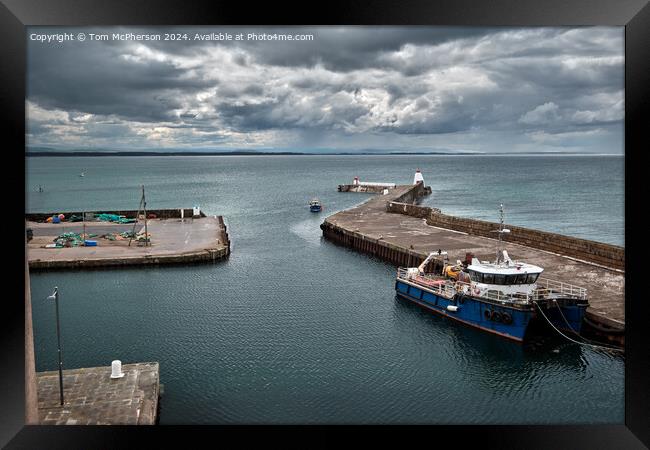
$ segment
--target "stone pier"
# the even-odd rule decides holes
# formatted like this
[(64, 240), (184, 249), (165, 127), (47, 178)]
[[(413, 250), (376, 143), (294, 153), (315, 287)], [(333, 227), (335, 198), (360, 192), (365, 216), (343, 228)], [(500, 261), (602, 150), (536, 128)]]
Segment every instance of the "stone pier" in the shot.
[(159, 373), (159, 365), (156, 361), (122, 365), (123, 378), (110, 379), (111, 366), (73, 369), (63, 370), (64, 406), (60, 406), (59, 371), (37, 372), (39, 424), (44, 425), (152, 425), (157, 423), (158, 406), (160, 390)]
[[(123, 224), (95, 221), (85, 223), (86, 233), (97, 235), (97, 246), (85, 246), (54, 248), (45, 248), (60, 234), (70, 232), (81, 233), (85, 225), (81, 222), (64, 222), (56, 224), (43, 222), (52, 214), (26, 214), (26, 227), (33, 229), (33, 239), (28, 242), (28, 256), (29, 266), (32, 270), (55, 269), (76, 269), (158, 264), (182, 264), (200, 262), (210, 262), (226, 258), (230, 253), (230, 242), (226, 226), (222, 216), (207, 216), (202, 213), (197, 218), (192, 218), (192, 209), (185, 210), (184, 218), (180, 218), (180, 209), (147, 211), (157, 217), (147, 220), (147, 231), (151, 236), (149, 246), (139, 245), (134, 239), (129, 246), (129, 239), (111, 240), (104, 239), (99, 236), (109, 233), (116, 235), (126, 231), (144, 232), (144, 220), (138, 219), (136, 223)], [(137, 211), (118, 211), (113, 214), (123, 215), (129, 218), (136, 218)], [(79, 213), (65, 213), (66, 217), (83, 214)]]

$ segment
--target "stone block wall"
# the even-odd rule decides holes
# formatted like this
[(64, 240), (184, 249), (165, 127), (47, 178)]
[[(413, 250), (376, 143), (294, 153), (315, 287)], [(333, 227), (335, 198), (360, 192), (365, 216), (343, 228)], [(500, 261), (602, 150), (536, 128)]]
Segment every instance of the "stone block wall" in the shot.
[[(625, 270), (625, 251), (623, 247), (559, 234), (510, 225), (504, 226), (512, 231), (502, 236), (504, 241), (518, 244), (567, 256), (620, 270)], [(402, 214), (425, 219), (429, 225), (467, 233), (473, 235), (494, 238), (498, 236), (494, 231), (499, 229), (499, 223), (459, 217), (444, 214), (438, 209), (394, 201), (387, 204), (387, 212)]]

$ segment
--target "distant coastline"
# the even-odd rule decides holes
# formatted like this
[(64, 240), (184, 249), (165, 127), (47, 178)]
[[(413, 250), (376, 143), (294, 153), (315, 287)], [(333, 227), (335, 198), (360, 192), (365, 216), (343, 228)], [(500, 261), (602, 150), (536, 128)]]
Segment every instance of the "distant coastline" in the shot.
[(328, 152), (318, 153), (296, 152), (269, 152), (247, 151), (217, 152), (175, 151), (167, 152), (145, 151), (99, 151), (95, 152), (91, 151), (27, 151), (24, 156), (33, 157), (46, 157), (89, 156), (93, 157), (108, 156), (275, 156), (279, 155), (290, 156), (313, 156), (336, 155), (379, 155), (383, 156), (388, 155), (446, 155), (450, 156), (461, 155), (478, 155), (475, 153), (454, 153), (432, 152), (388, 152), (384, 153), (370, 152)]
[(152, 151), (60, 151), (27, 151), (24, 156), (31, 157), (50, 157), (87, 156), (91, 157), (114, 156), (232, 156), (282, 155), (310, 155), (307, 153), (285, 152), (251, 152), (245, 151), (223, 152), (207, 152), (185, 151), (160, 152)]
[(446, 152), (383, 152), (322, 152), (316, 153), (283, 151), (279, 152), (245, 151), (216, 152), (206, 151), (171, 151), (167, 152), (153, 151), (25, 151), (25, 157), (108, 157), (112, 156), (127, 157), (166, 156), (389, 156), (393, 155), (446, 156), (563, 156), (625, 156), (614, 154), (591, 154), (587, 153), (575, 154), (569, 154), (562, 152), (523, 152), (519, 153), (502, 152), (498, 153)]

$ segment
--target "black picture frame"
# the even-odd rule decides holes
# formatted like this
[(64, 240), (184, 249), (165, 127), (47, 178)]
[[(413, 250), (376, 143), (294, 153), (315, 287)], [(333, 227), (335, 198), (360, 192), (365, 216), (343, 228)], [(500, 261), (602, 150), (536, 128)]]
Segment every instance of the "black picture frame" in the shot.
[(418, 436), (433, 444), (445, 440), (455, 445), (477, 445), (490, 448), (643, 448), (650, 445), (650, 354), (647, 296), (641, 270), (644, 220), (641, 216), (643, 207), (644, 153), (649, 147), (645, 126), (650, 106), (648, 82), (650, 78), (650, 6), (645, 0), (545, 0), (443, 1), (330, 1), (320, 4), (284, 5), (268, 1), (255, 6), (244, 2), (140, 0), (136, 1), (76, 0), (2, 0), (0, 7), (0, 88), (5, 173), (17, 177), (3, 177), (8, 216), (5, 221), (7, 237), (24, 235), (23, 213), (25, 198), (14, 193), (24, 187), (24, 155), (17, 150), (25, 145), (25, 97), (26, 26), (33, 25), (331, 25), (336, 24), (359, 25), (559, 26), (608, 25), (625, 26), (625, 196), (626, 286), (625, 423), (620, 425), (494, 426), (378, 427), (233, 427), (229, 426), (99, 427), (64, 427), (24, 426), (24, 283), (24, 244), (13, 237), (11, 253), (6, 245), (5, 286), (16, 287), (15, 294), (4, 295), (1, 327), (3, 368), (0, 373), (0, 443), (10, 448), (97, 448), (134, 447), (141, 441), (149, 447), (176, 437), (192, 437), (193, 443), (205, 437), (217, 445), (225, 443), (224, 436), (237, 437), (239, 445), (249, 443), (261, 436), (302, 445), (343, 443), (349, 431), (361, 431), (365, 439), (380, 440)]

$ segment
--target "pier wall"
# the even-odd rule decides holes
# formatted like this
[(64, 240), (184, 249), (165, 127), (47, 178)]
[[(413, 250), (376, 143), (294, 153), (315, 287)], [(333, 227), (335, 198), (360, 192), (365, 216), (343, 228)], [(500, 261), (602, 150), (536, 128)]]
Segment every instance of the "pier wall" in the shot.
[[(154, 214), (156, 218), (163, 219), (181, 218), (180, 210), (183, 209), (184, 218), (192, 218), (193, 214), (193, 208), (178, 208), (176, 209), (147, 209), (147, 215)], [(55, 213), (26, 213), (25, 217), (27, 221), (40, 222), (45, 222), (47, 219), (55, 214), (63, 214), (67, 219), (73, 215), (82, 216), (83, 212), (79, 211), (71, 212), (60, 211)], [(99, 210), (97, 211), (84, 211), (87, 213), (94, 213), (95, 215), (103, 213), (122, 215), (128, 218), (136, 218), (138, 211), (136, 210)], [(200, 210), (200, 217), (206, 217), (204, 212)]]
[(397, 186), (391, 187), (368, 185), (356, 185), (352, 184), (338, 185), (338, 192), (351, 192), (368, 193), (383, 194), (384, 190), (387, 189), (390, 196), (392, 194), (391, 200), (399, 202), (415, 202), (420, 197), (431, 194), (431, 188), (421, 183), (412, 185), (414, 186), (406, 192), (396, 197), (394, 195)]
[[(325, 221), (321, 226), (322, 231), (325, 238), (335, 243), (375, 257), (398, 266), (407, 267), (415, 267), (422, 263), (429, 254), (406, 248), (383, 241), (381, 238), (373, 238), (361, 233), (347, 230)], [(436, 260), (427, 265), (426, 270), (430, 272), (443, 268), (435, 266)]]
[(217, 216), (218, 222), (221, 228), (219, 242), (225, 244), (226, 248), (219, 257), (212, 258), (214, 259), (218, 259), (222, 257), (228, 256), (230, 253), (230, 244), (229, 236), (227, 232), (227, 227), (223, 219), (223, 216)]
[(382, 193), (384, 189), (391, 190), (395, 188), (388, 187), (378, 186), (353, 185), (350, 184), (346, 185), (338, 185), (338, 192), (348, 192), (371, 193)]
[(407, 215), (413, 217), (424, 219), (428, 219), (433, 212), (441, 213), (439, 209), (412, 204), (396, 201), (394, 202), (388, 202), (386, 208), (387, 212)]
[(149, 265), (185, 265), (195, 263), (213, 262), (227, 257), (230, 253), (230, 244), (228, 240), (227, 247), (223, 248), (206, 249), (201, 251), (175, 254), (151, 255), (147, 254), (139, 256), (116, 258), (77, 259), (59, 260), (37, 260), (29, 262), (30, 270), (41, 271), (39, 270), (80, 269), (87, 269), (96, 268), (138, 266)]
[(405, 204), (415, 204), (420, 198), (425, 196), (431, 194), (431, 187), (425, 185), (421, 183), (413, 185), (413, 187), (400, 195), (397, 196), (390, 200), (392, 202), (399, 202)]
[[(389, 243), (385, 241), (380, 237), (374, 238), (362, 233), (346, 229), (335, 224), (326, 219), (320, 226), (326, 239), (340, 245), (352, 248), (363, 253), (369, 254), (383, 260), (398, 266), (415, 267), (422, 263), (429, 254)], [(390, 203), (398, 203), (410, 207), (422, 197), (431, 194), (431, 188), (419, 182), (400, 193), (401, 189), (390, 189), (386, 204), (386, 209)], [(436, 266), (436, 261), (432, 261), (427, 267), (426, 271), (433, 271), (443, 269)], [(381, 201), (381, 196), (375, 200)]]
[[(598, 242), (594, 241), (511, 225), (504, 226), (512, 231), (502, 236), (503, 241), (510, 242), (575, 258), (619, 270), (625, 270), (625, 251), (623, 247)], [(463, 232), (468, 234), (492, 238), (498, 235), (494, 232), (500, 228), (498, 223), (459, 217), (443, 214), (439, 209), (404, 203), (397, 201), (387, 203), (387, 212), (401, 214), (426, 219), (427, 225)]]

